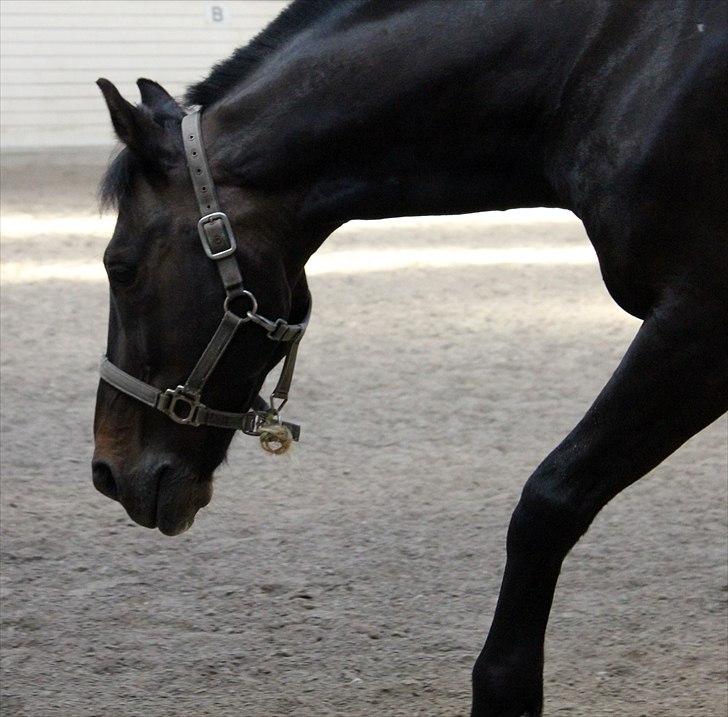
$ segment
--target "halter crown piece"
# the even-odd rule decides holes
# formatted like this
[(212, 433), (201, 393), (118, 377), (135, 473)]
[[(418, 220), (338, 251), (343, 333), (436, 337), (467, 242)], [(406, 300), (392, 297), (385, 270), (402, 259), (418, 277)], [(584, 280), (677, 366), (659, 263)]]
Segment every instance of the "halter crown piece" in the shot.
[[(257, 314), (258, 304), (254, 295), (244, 288), (241, 273), (235, 256), (236, 242), (230, 221), (219, 205), (201, 137), (200, 112), (185, 115), (181, 125), (187, 164), (201, 214), (198, 224), (198, 231), (204, 252), (216, 265), (225, 290), (224, 313), (217, 329), (184, 384), (175, 388), (159, 389), (123, 371), (104, 356), (100, 365), (100, 375), (103, 380), (121, 392), (160, 411), (179, 424), (193, 426), (204, 425), (241, 431), (249, 435), (260, 436), (263, 447), (269, 450), (266, 434), (270, 428), (275, 427), (270, 433), (275, 436), (285, 427), (294, 441), (300, 438), (300, 426), (279, 420), (279, 412), (287, 401), (294, 370), (298, 345), (307, 327), (311, 311), (311, 298), (309, 293), (307, 314), (300, 324), (291, 324), (280, 318), (274, 321)], [(225, 412), (207, 407), (200, 401), (203, 388), (239, 327), (246, 322), (256, 323), (266, 331), (269, 339), (288, 344), (280, 377), (270, 397), (270, 406), (259, 395), (254, 402), (254, 408), (244, 413)], [(231, 310), (233, 299), (246, 299), (250, 307), (242, 317)]]

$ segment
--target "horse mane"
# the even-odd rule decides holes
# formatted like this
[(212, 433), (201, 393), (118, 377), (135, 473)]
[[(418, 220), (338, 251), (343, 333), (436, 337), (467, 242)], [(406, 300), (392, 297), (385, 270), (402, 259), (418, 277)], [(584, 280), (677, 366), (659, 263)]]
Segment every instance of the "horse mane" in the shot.
[(190, 105), (198, 105), (203, 109), (217, 101), (249, 75), (263, 60), (297, 33), (306, 28), (335, 9), (343, 5), (342, 0), (294, 0), (265, 28), (246, 45), (235, 50), (229, 58), (215, 65), (207, 78), (189, 87), (185, 96), (186, 103)]
[[(198, 105), (203, 109), (217, 101), (241, 82), (272, 53), (296, 34), (335, 10), (351, 4), (343, 0), (294, 0), (265, 28), (246, 45), (237, 49), (229, 58), (214, 65), (207, 78), (189, 87), (186, 92), (184, 100), (187, 105)], [(142, 169), (141, 163), (128, 148), (122, 148), (110, 163), (100, 184), (99, 195), (101, 208), (116, 208), (130, 192), (134, 176)], [(353, 0), (354, 5), (363, 4), (361, 0)]]

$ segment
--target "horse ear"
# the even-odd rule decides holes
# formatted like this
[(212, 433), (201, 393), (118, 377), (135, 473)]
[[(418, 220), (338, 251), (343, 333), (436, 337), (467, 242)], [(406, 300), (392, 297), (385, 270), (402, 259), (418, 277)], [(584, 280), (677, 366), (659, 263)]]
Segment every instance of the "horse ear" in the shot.
[(112, 123), (118, 138), (132, 150), (137, 152), (144, 153), (158, 140), (159, 129), (148, 111), (133, 105), (121, 96), (117, 88), (108, 79), (100, 78), (97, 83), (103, 95), (110, 113)]
[(177, 102), (161, 85), (154, 81), (146, 78), (138, 78), (137, 85), (140, 91), (143, 104), (152, 110), (156, 121), (162, 121), (165, 119), (179, 119), (184, 116), (184, 111)]

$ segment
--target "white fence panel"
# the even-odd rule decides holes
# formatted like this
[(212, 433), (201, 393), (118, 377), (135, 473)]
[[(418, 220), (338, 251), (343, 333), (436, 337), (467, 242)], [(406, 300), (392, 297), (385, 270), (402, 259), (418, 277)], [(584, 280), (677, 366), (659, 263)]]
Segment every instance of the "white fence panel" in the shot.
[(106, 109), (95, 82), (98, 77), (109, 77), (132, 102), (139, 98), (135, 84), (136, 77), (149, 77), (161, 82), (172, 94), (181, 95), (186, 86), (204, 77), (212, 65), (228, 56), (235, 48), (245, 44), (277, 15), (288, 4), (285, 0), (89, 0), (1, 0), (0, 5), (0, 142), (4, 150), (89, 145), (111, 145), (113, 138)]

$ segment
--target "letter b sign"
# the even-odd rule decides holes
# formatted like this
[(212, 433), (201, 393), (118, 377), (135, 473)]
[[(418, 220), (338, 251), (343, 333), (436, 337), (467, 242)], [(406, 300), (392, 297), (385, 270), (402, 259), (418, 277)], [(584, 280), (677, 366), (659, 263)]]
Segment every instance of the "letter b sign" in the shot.
[(228, 8), (222, 3), (209, 3), (207, 6), (207, 18), (208, 22), (214, 25), (222, 25), (227, 24), (229, 17)]

